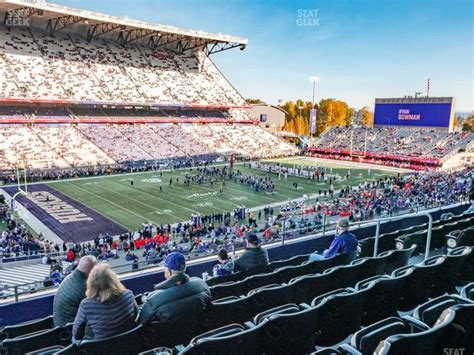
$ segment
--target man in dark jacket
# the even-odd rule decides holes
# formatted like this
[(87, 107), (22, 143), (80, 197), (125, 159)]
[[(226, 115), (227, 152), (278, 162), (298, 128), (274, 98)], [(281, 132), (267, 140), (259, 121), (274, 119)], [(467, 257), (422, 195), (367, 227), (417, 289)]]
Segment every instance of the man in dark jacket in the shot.
[(53, 305), (53, 321), (55, 326), (63, 326), (67, 323), (73, 322), (76, 316), (80, 303), (85, 297), (86, 284), (88, 276), (90, 272), (97, 262), (96, 258), (92, 256), (83, 256), (80, 260), (76, 269), (62, 281), (55, 295)]
[(155, 286), (155, 291), (149, 294), (144, 303), (141, 309), (139, 318), (141, 323), (145, 323), (153, 321), (165, 321), (183, 318), (193, 316), (202, 311), (211, 300), (211, 293), (206, 283), (201, 279), (194, 277), (190, 277), (185, 274), (186, 265), (184, 256), (178, 252), (173, 252), (168, 255), (165, 261), (164, 270), (165, 281)]
[(235, 262), (235, 270), (238, 271), (257, 270), (265, 268), (269, 263), (268, 252), (260, 246), (260, 242), (258, 237), (254, 234), (250, 234), (247, 238), (247, 247), (245, 251)]

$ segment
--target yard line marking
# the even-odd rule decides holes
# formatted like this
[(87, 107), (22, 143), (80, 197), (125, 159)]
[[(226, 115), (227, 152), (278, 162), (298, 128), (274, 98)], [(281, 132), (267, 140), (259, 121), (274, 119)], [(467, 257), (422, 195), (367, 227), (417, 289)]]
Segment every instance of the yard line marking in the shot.
[[(134, 212), (115, 203), (104, 198), (97, 194), (82, 188), (68, 181), (67, 184), (68, 184), (78, 189), (87, 193), (95, 196), (100, 199), (121, 209), (129, 213), (141, 218), (143, 221), (147, 221), (152, 222), (156, 224), (158, 224), (158, 223), (152, 220)], [(131, 229), (125, 226), (124, 226), (116, 221), (112, 218), (108, 217), (102, 213), (101, 213), (94, 209), (97, 212), (123, 226), (124, 228), (129, 229)]]

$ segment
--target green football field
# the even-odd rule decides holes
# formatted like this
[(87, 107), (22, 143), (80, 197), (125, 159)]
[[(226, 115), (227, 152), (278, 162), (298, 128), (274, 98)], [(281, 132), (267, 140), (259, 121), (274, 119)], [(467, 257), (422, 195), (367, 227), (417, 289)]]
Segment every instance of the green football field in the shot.
[[(289, 176), (286, 181), (283, 177), (279, 180), (277, 174), (264, 172), (238, 164), (234, 169), (241, 170), (243, 174), (270, 175), (276, 186), (274, 193), (257, 193), (250, 187), (228, 180), (222, 194), (218, 191), (222, 185), (220, 182), (212, 186), (208, 183), (202, 184), (192, 183), (189, 187), (184, 185), (184, 174), (189, 173), (189, 169), (163, 172), (161, 178), (159, 172), (150, 172), (62, 181), (49, 183), (49, 186), (62, 192), (127, 228), (134, 229), (139, 227), (145, 221), (155, 223), (175, 223), (189, 220), (193, 212), (208, 213), (214, 213), (234, 210), (237, 205), (243, 205), (248, 208), (258, 207), (300, 198), (304, 195), (311, 196), (317, 194), (319, 190), (329, 190), (329, 184), (323, 182), (309, 181), (304, 178)], [(333, 184), (335, 190), (348, 185), (355, 185), (362, 181), (376, 179), (393, 173), (381, 170), (371, 169), (369, 176), (367, 169), (361, 169), (351, 168), (351, 175), (350, 180)], [(318, 166), (326, 166), (326, 174), (337, 174), (345, 176), (348, 169), (333, 163), (319, 163)], [(312, 164), (302, 157), (296, 157), (289, 159), (281, 159), (281, 163), (290, 166), (297, 164)], [(292, 185), (295, 181), (299, 185), (296, 190)], [(169, 179), (173, 179), (173, 184), (169, 185)], [(134, 186), (130, 185), (133, 178)]]

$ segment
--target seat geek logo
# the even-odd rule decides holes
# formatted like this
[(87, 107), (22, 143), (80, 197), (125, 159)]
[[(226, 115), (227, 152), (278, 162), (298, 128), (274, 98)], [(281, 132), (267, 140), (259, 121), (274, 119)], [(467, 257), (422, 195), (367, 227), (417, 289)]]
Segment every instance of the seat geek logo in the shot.
[(296, 25), (302, 27), (319, 27), (319, 16), (318, 18), (319, 9), (299, 9), (298, 8), (297, 13)]
[(18, 26), (24, 27), (29, 26), (28, 18), (24, 18), (20, 13), (15, 10), (10, 10), (6, 12), (5, 20), (4, 21), (5, 25), (9, 27)]

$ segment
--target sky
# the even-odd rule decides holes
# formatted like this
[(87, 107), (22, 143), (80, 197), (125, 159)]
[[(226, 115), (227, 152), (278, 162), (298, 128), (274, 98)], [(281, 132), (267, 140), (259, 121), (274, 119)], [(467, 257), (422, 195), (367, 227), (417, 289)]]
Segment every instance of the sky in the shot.
[(316, 86), (316, 101), (325, 98), (342, 99), (356, 109), (366, 106), (373, 108), (375, 97), (401, 97), (419, 92), (426, 94), (427, 78), (431, 83), (430, 96), (455, 96), (457, 112), (473, 111), (473, 74), (474, 70), (473, 25), (474, 2), (470, 0), (290, 0), (114, 0), (50, 0), (58, 4), (157, 23), (245, 37), (250, 42), (244, 51), (235, 49), (215, 54), (211, 57), (224, 74), (244, 97), (261, 99), (269, 104), (299, 99), (311, 101), (313, 85), (308, 78), (314, 75), (321, 79)]

